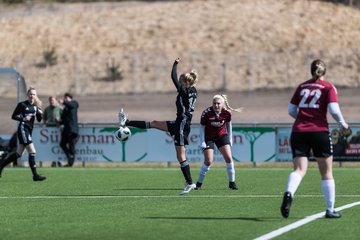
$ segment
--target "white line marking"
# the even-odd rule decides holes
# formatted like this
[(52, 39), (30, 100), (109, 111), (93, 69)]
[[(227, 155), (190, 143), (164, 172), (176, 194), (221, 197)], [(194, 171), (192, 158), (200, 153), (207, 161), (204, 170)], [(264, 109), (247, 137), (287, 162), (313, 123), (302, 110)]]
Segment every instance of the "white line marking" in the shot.
[[(191, 195), (191, 192), (190, 195), (183, 196), (173, 195), (54, 195), (32, 196), (0, 196), (0, 200), (3, 199), (99, 199), (120, 198), (185, 198), (183, 197), (190, 198), (282, 198), (278, 195)], [(300, 198), (323, 197), (323, 195), (298, 195), (295, 197)], [(337, 199), (342, 197), (347, 198), (356, 198), (360, 197), (360, 195), (337, 195)]]
[[(324, 217), (325, 213), (326, 212), (322, 212), (307, 217), (303, 219), (276, 230), (267, 234), (261, 236), (253, 240), (268, 240), (281, 235), (292, 230), (308, 223), (317, 219)], [(338, 211), (342, 211), (341, 210), (353, 207), (357, 205), (360, 205), (360, 201), (358, 202), (356, 202), (339, 207), (334, 210)]]

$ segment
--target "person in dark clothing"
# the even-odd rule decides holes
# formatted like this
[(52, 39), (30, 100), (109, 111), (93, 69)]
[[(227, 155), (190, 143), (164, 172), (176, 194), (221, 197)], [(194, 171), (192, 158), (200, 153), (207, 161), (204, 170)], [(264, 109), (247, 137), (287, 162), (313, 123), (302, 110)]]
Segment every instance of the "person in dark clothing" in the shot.
[(188, 193), (197, 186), (193, 183), (190, 170), (190, 166), (186, 159), (186, 150), (185, 146), (188, 145), (188, 136), (190, 132), (190, 126), (197, 96), (197, 91), (195, 86), (198, 81), (197, 73), (193, 70), (188, 73), (184, 73), (180, 75), (179, 80), (177, 74), (177, 66), (180, 61), (180, 58), (176, 58), (172, 68), (171, 77), (174, 84), (177, 90), (176, 106), (177, 110), (177, 116), (175, 121), (153, 121), (149, 122), (143, 121), (129, 121), (126, 115), (122, 109), (119, 113), (119, 126), (129, 126), (139, 128), (141, 129), (154, 128), (170, 133), (170, 135), (174, 137), (174, 142), (178, 161), (181, 167), (182, 172), (186, 182), (183, 191), (179, 194), (183, 195)]
[(19, 122), (18, 126), (17, 135), (19, 142), (19, 144), (16, 151), (8, 155), (4, 160), (0, 162), (0, 177), (4, 167), (20, 158), (24, 151), (26, 149), (29, 154), (29, 165), (31, 169), (33, 176), (33, 181), (42, 181), (46, 179), (46, 177), (42, 176), (37, 173), (35, 158), (36, 152), (35, 147), (32, 140), (32, 132), (35, 119), (39, 122), (42, 120), (41, 102), (38, 98), (35, 88), (30, 88), (27, 92), (28, 100), (18, 103), (12, 115), (12, 119)]
[(72, 94), (68, 93), (65, 93), (62, 103), (64, 106), (61, 116), (61, 124), (63, 124), (63, 130), (61, 136), (60, 146), (63, 150), (67, 158), (68, 164), (64, 167), (72, 167), (74, 163), (75, 159), (75, 145), (77, 141), (78, 137), (79, 130), (78, 125), (78, 114), (77, 114), (79, 106), (78, 101), (74, 100)]

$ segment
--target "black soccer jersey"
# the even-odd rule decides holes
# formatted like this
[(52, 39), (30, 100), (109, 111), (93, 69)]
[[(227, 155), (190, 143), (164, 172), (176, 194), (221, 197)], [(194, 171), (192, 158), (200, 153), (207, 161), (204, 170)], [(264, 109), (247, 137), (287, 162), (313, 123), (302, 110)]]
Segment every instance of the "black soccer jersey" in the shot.
[(177, 63), (176, 61), (173, 65), (171, 76), (173, 82), (178, 92), (178, 94), (176, 100), (177, 114), (177, 118), (186, 119), (187, 119), (187, 121), (191, 122), (193, 113), (195, 108), (195, 104), (197, 97), (197, 91), (195, 87), (186, 87), (182, 86), (178, 79), (177, 74)]
[[(36, 105), (32, 104), (27, 100), (19, 103), (18, 103), (12, 115), (12, 119), (16, 120), (23, 124), (24, 126), (30, 128), (32, 130), (35, 119), (36, 118), (38, 122), (40, 122), (42, 118), (42, 115), (38, 112), (38, 108)], [(30, 121), (24, 121), (24, 118), (28, 116), (32, 116), (31, 117)]]

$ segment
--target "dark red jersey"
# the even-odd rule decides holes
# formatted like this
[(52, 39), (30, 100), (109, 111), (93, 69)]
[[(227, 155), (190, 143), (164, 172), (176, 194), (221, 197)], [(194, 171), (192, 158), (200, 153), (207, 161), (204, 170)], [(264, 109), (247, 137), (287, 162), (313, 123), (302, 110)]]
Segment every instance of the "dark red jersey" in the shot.
[(212, 107), (209, 107), (203, 111), (201, 117), (201, 122), (200, 120), (201, 125), (205, 126), (205, 139), (216, 139), (221, 136), (227, 134), (226, 123), (231, 121), (231, 113), (228, 109), (223, 108), (221, 112), (218, 114), (214, 111)]
[(328, 82), (321, 80), (314, 81), (314, 79), (309, 79), (311, 80), (306, 81), (299, 85), (294, 94), (290, 102), (298, 107), (298, 114), (292, 129), (293, 132), (307, 132), (328, 131), (327, 112), (327, 108), (329, 103), (334, 102), (338, 102), (337, 92), (335, 86)]

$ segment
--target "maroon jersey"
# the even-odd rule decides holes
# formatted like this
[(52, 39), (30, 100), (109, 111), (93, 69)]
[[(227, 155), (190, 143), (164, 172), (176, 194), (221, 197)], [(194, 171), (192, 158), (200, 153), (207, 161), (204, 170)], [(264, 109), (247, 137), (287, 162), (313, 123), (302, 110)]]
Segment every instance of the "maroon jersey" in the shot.
[(222, 110), (219, 114), (215, 113), (215, 112), (212, 107), (209, 107), (203, 111), (201, 117), (201, 122), (200, 120), (201, 125), (205, 126), (205, 139), (216, 139), (221, 136), (227, 134), (226, 123), (231, 121), (231, 112), (228, 110), (224, 108)]
[(327, 112), (328, 103), (334, 102), (338, 101), (336, 88), (330, 83), (323, 80), (319, 80), (315, 81), (312, 79), (306, 81), (299, 85), (294, 94), (290, 102), (298, 107), (298, 114), (292, 129), (293, 132), (307, 132), (328, 131), (328, 124), (326, 116)]

